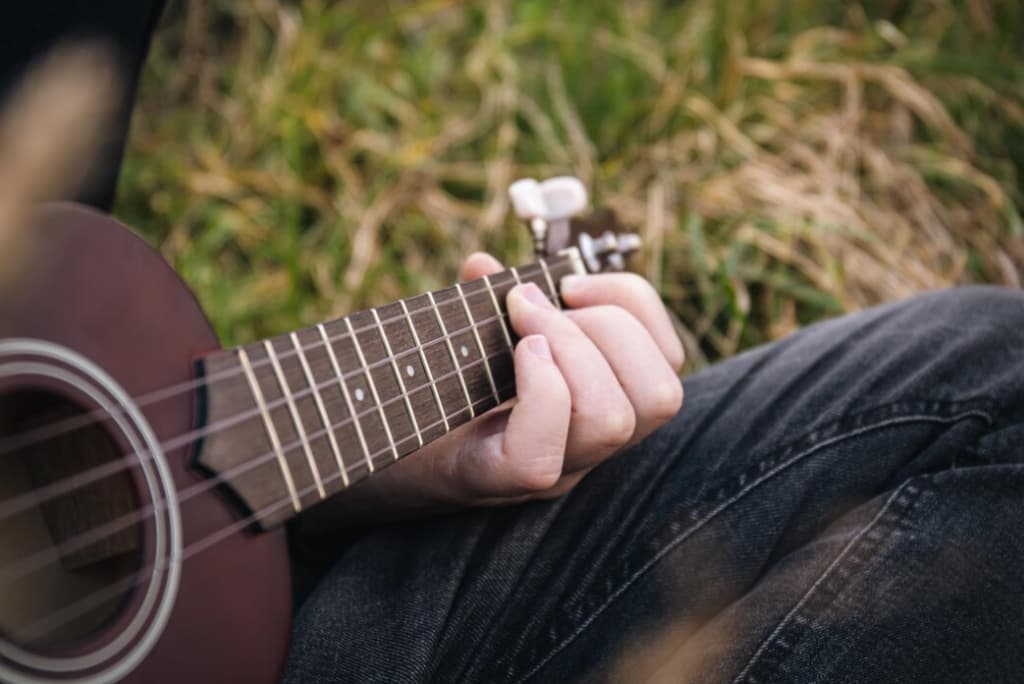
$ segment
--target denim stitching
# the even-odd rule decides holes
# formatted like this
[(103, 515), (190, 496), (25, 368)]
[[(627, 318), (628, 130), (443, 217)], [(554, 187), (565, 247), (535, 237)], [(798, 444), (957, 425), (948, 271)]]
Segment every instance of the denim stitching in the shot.
[(783, 644), (779, 636), (788, 625), (828, 579), (856, 545), (877, 526), (893, 507), (894, 503), (904, 494), (904, 490), (916, 498), (921, 492), (920, 488), (912, 486), (909, 480), (898, 487), (887, 499), (882, 507), (868, 523), (862, 527), (844, 547), (770, 633), (760, 644), (739, 674), (733, 679), (731, 684), (739, 684), (744, 681), (756, 684), (756, 679), (749, 676), (750, 672), (768, 650), (777, 644), (788, 649), (789, 644)]
[[(514, 596), (534, 558), (541, 548), (556, 519), (561, 516), (567, 499), (563, 497), (553, 502), (552, 515), (546, 516), (545, 528), (540, 538), (530, 551), (529, 556), (522, 564), (522, 568), (517, 579), (511, 586), (508, 592), (508, 596)], [(463, 576), (458, 590), (459, 594), (453, 599), (449, 608), (449, 614), (443, 622), (444, 640), (449, 641), (453, 630), (449, 617), (462, 598), (461, 594), (464, 590), (467, 578)], [(454, 678), (458, 681), (472, 681), (467, 672), (473, 672), (474, 664), (471, 659), (467, 659), (460, 666), (457, 674)], [(438, 675), (437, 669), (441, 666), (441, 662), (433, 662), (430, 668), (430, 676), (424, 681), (435, 681)], [(504, 619), (505, 614), (512, 608), (507, 603), (498, 615), (491, 618), (491, 624), (499, 622)], [(480, 648), (481, 638), (475, 640), (474, 648)], [(460, 645), (465, 646), (464, 640)]]
[[(556, 655), (587, 629), (601, 614), (610, 605), (641, 577), (676, 547), (714, 518), (764, 483), (793, 465), (824, 448), (857, 436), (895, 425), (914, 422), (952, 424), (969, 417), (978, 418), (990, 424), (993, 420), (991, 414), (978, 409), (969, 409), (950, 416), (937, 416), (925, 414), (914, 414), (892, 417), (869, 425), (865, 425), (820, 441), (767, 471), (744, 487), (732, 497), (719, 504), (706, 515), (666, 544), (636, 571), (616, 590), (611, 593), (572, 633), (551, 649), (547, 656), (541, 659), (525, 674), (514, 683), (521, 684), (535, 675)], [(820, 434), (824, 429), (812, 431), (811, 435)]]
[[(500, 677), (504, 681), (511, 681), (519, 667), (520, 662), (525, 661), (527, 667), (537, 660), (536, 652), (546, 653), (550, 649), (557, 648), (559, 643), (559, 631), (554, 624), (547, 629), (545, 644), (527, 650), (524, 658), (524, 652), (514, 649), (507, 649), (502, 657), (494, 663), (494, 670), (496, 678)], [(737, 378), (727, 387), (723, 387), (717, 399), (705, 409), (704, 417), (692, 431), (686, 445), (692, 443), (724, 405), (728, 402), (730, 396), (742, 382), (742, 378)], [(765, 352), (767, 348), (746, 351), (737, 358), (745, 357), (752, 362), (747, 372), (751, 374), (756, 373), (773, 358)], [(628, 527), (631, 521), (640, 516), (641, 506), (637, 505), (626, 511), (624, 527)], [(652, 483), (665, 476), (672, 466), (667, 459), (651, 479)], [(653, 483), (637, 495), (639, 501), (643, 501), (654, 495)], [(622, 537), (628, 537), (628, 532), (624, 529), (611, 543), (619, 543)], [(655, 432), (648, 439), (660, 444), (659, 433)], [(792, 337), (777, 343), (781, 346), (791, 344)], [(615, 586), (614, 577), (609, 577), (606, 581), (608, 586)], [(580, 594), (574, 592), (568, 600), (575, 600)], [(606, 592), (610, 593), (611, 589), (606, 588)], [(620, 569), (616, 574), (623, 574)], [(523, 646), (522, 641), (516, 646)]]

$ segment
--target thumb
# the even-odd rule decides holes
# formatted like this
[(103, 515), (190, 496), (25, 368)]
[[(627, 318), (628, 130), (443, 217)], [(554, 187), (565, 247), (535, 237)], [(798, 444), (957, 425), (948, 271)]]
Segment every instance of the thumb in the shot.
[(459, 479), (472, 495), (478, 497), (505, 497), (542, 492), (554, 486), (562, 475), (571, 411), (571, 399), (568, 387), (553, 359), (546, 339), (540, 335), (530, 335), (521, 340), (515, 349), (515, 371), (518, 397), (509, 414), (504, 431), (490, 435), (474, 448), (467, 451), (457, 465), (461, 471)]

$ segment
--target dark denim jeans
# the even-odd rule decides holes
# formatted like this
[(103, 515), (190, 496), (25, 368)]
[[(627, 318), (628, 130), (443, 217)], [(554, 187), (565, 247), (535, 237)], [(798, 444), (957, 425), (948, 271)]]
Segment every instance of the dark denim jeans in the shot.
[(778, 343), (751, 351), (685, 380), (686, 402), (677, 418), (640, 445), (604, 464), (563, 499), (495, 510), (479, 510), (378, 530), (349, 545), (297, 614), (286, 682), (551, 682), (574, 681), (675, 682), (1024, 682), (1024, 293), (986, 288), (968, 288), (927, 295), (810, 327)]

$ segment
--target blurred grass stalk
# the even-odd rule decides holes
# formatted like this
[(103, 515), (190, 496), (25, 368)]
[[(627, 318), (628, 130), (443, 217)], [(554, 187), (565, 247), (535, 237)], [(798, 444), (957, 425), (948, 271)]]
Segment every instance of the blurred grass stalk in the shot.
[(29, 212), (36, 203), (52, 199), (73, 196), (87, 178), (93, 162), (103, 143), (119, 92), (114, 64), (105, 46), (84, 44), (60, 46), (30, 69), (0, 110), (0, 289), (23, 266), (28, 250), (34, 247), (29, 227)]
[(461, 2), (450, 1), (329, 3), (325, 0), (238, 2), (220, 0), (173, 5), (148, 62), (118, 212), (160, 246), (196, 289), (225, 342), (240, 342), (363, 306), (446, 285), (469, 250), (484, 248), (511, 262), (529, 259), (527, 234), (509, 218), (505, 187), (517, 177), (573, 173), (647, 238), (642, 266), (675, 312), (695, 366), (790, 332), (805, 322), (928, 289), (981, 280), (1019, 287), (1024, 258), (1019, 204), (1024, 194), (1024, 7), (995, 0), (881, 0), (857, 2), (688, 0)]

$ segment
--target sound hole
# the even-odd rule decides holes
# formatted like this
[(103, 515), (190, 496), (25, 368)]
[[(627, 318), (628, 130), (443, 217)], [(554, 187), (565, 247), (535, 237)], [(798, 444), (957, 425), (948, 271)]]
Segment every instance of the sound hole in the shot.
[[(138, 509), (138, 499), (129, 470), (113, 466), (125, 456), (106, 429), (110, 421), (99, 422), (84, 419), (89, 410), (68, 399), (48, 391), (21, 389), (0, 394), (0, 444), (6, 444), (0, 450), (0, 634), (24, 648), (45, 654), (59, 654), (90, 639), (117, 617), (135, 588), (134, 578), (143, 564), (142, 530), (133, 515)], [(85, 424), (35, 442), (31, 435), (42, 435), (50, 425), (66, 424), (69, 418)], [(54, 489), (70, 481), (81, 483), (99, 471), (104, 476), (54, 496)], [(23, 501), (26, 508), (11, 515), (3, 515), (4, 502)], [(29, 436), (12, 447), (7, 438), (17, 435)]]

